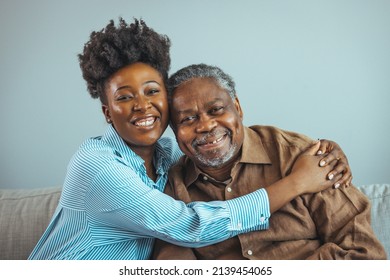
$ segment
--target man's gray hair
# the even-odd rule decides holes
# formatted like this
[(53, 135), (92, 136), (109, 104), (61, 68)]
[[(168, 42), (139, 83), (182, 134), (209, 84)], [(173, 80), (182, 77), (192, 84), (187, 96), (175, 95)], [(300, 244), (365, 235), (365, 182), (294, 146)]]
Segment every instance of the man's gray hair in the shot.
[(173, 92), (182, 84), (195, 78), (211, 78), (215, 80), (219, 85), (222, 88), (229, 94), (232, 99), (236, 98), (235, 84), (231, 76), (227, 74), (219, 68), (215, 66), (203, 64), (194, 64), (183, 68), (179, 70), (175, 73), (169, 78), (167, 87), (168, 91), (169, 99), (171, 99)]

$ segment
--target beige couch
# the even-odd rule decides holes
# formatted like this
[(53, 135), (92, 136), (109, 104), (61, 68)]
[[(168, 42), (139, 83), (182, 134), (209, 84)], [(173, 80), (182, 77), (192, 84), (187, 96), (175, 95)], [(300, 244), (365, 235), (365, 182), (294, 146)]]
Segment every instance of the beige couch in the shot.
[[(27, 258), (48, 224), (53, 213), (58, 203), (61, 191), (61, 187), (52, 187), (50, 188), (19, 190), (8, 190), (0, 189), (0, 259), (10, 259), (15, 260)], [(385, 184), (381, 185), (369, 185), (358, 188), (369, 197), (372, 203), (372, 222), (373, 228), (379, 239), (385, 247), (389, 259), (390, 245), (390, 184)]]

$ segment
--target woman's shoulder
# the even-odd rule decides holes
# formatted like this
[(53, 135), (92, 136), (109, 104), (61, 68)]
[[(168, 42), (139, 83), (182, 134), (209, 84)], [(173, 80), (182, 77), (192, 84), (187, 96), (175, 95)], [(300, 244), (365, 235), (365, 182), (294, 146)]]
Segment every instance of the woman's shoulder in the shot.
[(92, 137), (87, 139), (80, 145), (78, 149), (73, 156), (70, 163), (76, 163), (79, 165), (85, 165), (91, 167), (95, 166), (96, 167), (101, 167), (101, 165), (107, 164), (110, 160), (115, 158), (115, 150), (104, 142), (99, 135), (99, 137)]
[(109, 152), (113, 150), (105, 141), (103, 141), (101, 136), (96, 136), (98, 137), (92, 137), (85, 140), (79, 147), (78, 152), (82, 152), (92, 154), (92, 155), (96, 154), (100, 154), (105, 152)]

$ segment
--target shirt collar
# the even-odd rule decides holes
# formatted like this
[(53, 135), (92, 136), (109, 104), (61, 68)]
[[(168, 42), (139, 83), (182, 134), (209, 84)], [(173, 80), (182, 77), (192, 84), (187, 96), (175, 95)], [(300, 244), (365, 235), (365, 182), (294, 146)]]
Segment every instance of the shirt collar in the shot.
[[(244, 127), (244, 139), (242, 147), (240, 161), (239, 159), (238, 163), (263, 164), (271, 164), (271, 161), (266, 151), (259, 135), (254, 131), (247, 127)], [(184, 180), (186, 187), (188, 187), (193, 183), (200, 177), (208, 176), (202, 172), (199, 168), (197, 168), (193, 161), (186, 156), (185, 155), (184, 162), (185, 170), (187, 170)]]
[(158, 140), (156, 147), (154, 157), (154, 163), (156, 167), (156, 173), (161, 175), (168, 172), (169, 169), (171, 165), (170, 164), (171, 161), (169, 160), (165, 160), (169, 157), (167, 154), (165, 150), (159, 142)]
[(259, 135), (253, 130), (247, 127), (244, 127), (244, 140), (242, 148), (242, 153), (241, 158), (239, 162), (243, 163), (262, 164), (271, 164), (271, 161), (266, 151)]
[[(133, 166), (138, 169), (144, 168), (144, 160), (140, 157), (134, 152), (132, 150), (124, 141), (119, 135), (113, 126), (110, 123), (102, 137), (102, 141), (104, 141), (113, 149), (115, 154), (120, 157), (125, 159), (128, 163), (132, 163)], [(159, 174), (163, 174), (167, 172), (170, 166), (168, 161), (163, 159), (168, 157), (164, 149), (159, 142), (157, 142), (154, 157), (154, 163), (156, 167), (156, 172)]]

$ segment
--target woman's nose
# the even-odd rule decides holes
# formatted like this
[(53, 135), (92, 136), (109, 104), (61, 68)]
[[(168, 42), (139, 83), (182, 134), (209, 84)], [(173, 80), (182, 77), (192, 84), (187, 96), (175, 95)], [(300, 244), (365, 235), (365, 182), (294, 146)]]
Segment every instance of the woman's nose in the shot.
[(136, 111), (145, 111), (150, 108), (151, 108), (151, 104), (150, 100), (147, 96), (143, 95), (139, 95), (135, 100), (134, 109)]

